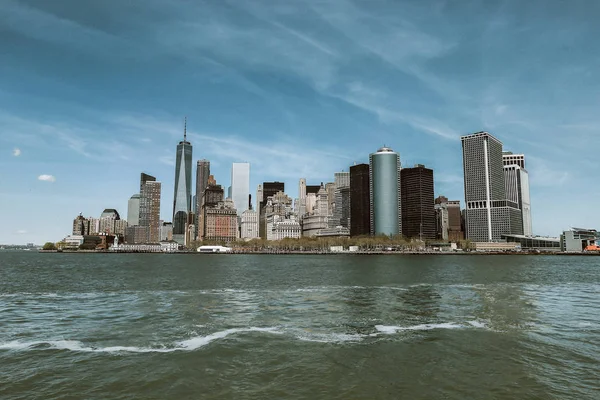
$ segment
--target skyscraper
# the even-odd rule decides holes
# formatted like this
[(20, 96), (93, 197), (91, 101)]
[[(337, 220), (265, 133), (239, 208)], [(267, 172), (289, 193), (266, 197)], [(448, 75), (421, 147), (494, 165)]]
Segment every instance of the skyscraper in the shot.
[(502, 148), (502, 142), (487, 132), (479, 132), (461, 137), (463, 156), (464, 184), (466, 207), (466, 234), (468, 239), (477, 242), (489, 242), (501, 240), (501, 234), (523, 234), (522, 216), (518, 204), (506, 198), (506, 192), (503, 165)]
[(412, 168), (403, 168), (401, 171), (401, 186), (402, 234), (410, 238), (418, 238), (422, 240), (436, 238), (436, 221), (434, 203), (434, 187), (433, 170), (424, 167), (424, 165), (419, 164)]
[(255, 202), (256, 202), (255, 210), (260, 211), (260, 205), (263, 201), (263, 189), (261, 184), (260, 183), (257, 187), (256, 198)]
[[(330, 212), (332, 216), (330, 223), (330, 227), (342, 226), (350, 229), (349, 223), (350, 221), (350, 192), (349, 188), (350, 184), (350, 172), (334, 172), (333, 199), (333, 207), (330, 207)], [(328, 191), (328, 201), (330, 200)]]
[(522, 213), (523, 229), (523, 234), (529, 236), (533, 236), (529, 182), (529, 176), (528, 172), (525, 168), (525, 156), (522, 154), (514, 154), (511, 152), (503, 152), (504, 175), (507, 199), (518, 204)]
[(367, 235), (370, 234), (370, 220), (371, 216), (370, 193), (369, 164), (359, 164), (350, 167), (350, 232), (351, 236)]
[(146, 243), (156, 243), (160, 241), (160, 210), (161, 188), (161, 183), (156, 181), (155, 177), (143, 173), (141, 174), (140, 189), (140, 201), (139, 224), (141, 226), (147, 228), (147, 238)]
[(184, 126), (184, 136), (177, 146), (176, 157), (174, 194), (173, 211), (173, 239), (182, 245), (184, 243), (187, 219), (188, 214), (191, 210), (192, 165), (192, 145), (187, 141), (186, 120)]
[(127, 221), (129, 226), (134, 226), (139, 225), (140, 198), (140, 194), (135, 194), (128, 200), (128, 206)]
[(240, 216), (245, 211), (249, 209), (250, 181), (250, 163), (233, 163), (231, 173), (231, 197), (238, 216)]
[(306, 179), (302, 177), (299, 181), (299, 186), (298, 197), (299, 199), (298, 216), (300, 220), (305, 214), (306, 212), (306, 198), (307, 194), (306, 189)]
[(194, 222), (196, 226), (196, 238), (198, 235), (198, 218), (202, 204), (204, 192), (208, 185), (208, 181), (210, 174), (210, 161), (204, 159), (197, 161), (196, 178), (196, 191), (194, 207), (194, 212), (196, 217)]
[(370, 154), (369, 158), (370, 172), (370, 190), (371, 220), (370, 227), (372, 235), (393, 235), (402, 234), (402, 227), (400, 197), (400, 172), (401, 166), (399, 154), (387, 147), (382, 147), (375, 153)]

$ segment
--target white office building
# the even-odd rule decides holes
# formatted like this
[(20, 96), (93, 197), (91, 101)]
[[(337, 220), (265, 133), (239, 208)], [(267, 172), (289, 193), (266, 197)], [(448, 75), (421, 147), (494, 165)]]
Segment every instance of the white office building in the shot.
[(523, 234), (523, 227), (522, 214), (517, 201), (507, 199), (504, 172), (503, 167), (502, 142), (487, 132), (479, 132), (461, 137), (463, 154), (464, 184), (466, 207), (466, 230), (467, 238), (475, 242), (496, 242), (502, 240), (502, 234)]
[(237, 211), (237, 215), (241, 216), (243, 212), (249, 209), (250, 189), (250, 163), (233, 163), (231, 173), (231, 197), (234, 203), (234, 206)]
[(247, 210), (242, 213), (241, 218), (241, 238), (247, 240), (255, 239), (259, 237), (259, 215), (257, 211), (253, 210)]
[(503, 152), (504, 174), (507, 200), (517, 203), (522, 212), (523, 228), (523, 235), (528, 236), (533, 236), (530, 194), (529, 181), (529, 176), (528, 172), (525, 168), (525, 158), (523, 154), (513, 154), (510, 152)]

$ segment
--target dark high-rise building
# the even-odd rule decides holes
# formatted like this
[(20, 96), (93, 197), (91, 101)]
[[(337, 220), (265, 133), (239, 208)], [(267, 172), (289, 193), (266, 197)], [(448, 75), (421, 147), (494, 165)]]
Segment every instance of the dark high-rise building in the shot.
[(284, 182), (280, 182), (274, 181), (276, 182), (263, 182), (263, 200), (274, 195), (279, 192), (285, 192), (285, 184)]
[(309, 194), (318, 194), (319, 191), (321, 187), (320, 185), (306, 185), (306, 193)]
[(401, 171), (401, 196), (402, 218), (402, 232), (404, 236), (411, 238), (418, 238), (422, 240), (436, 238), (436, 218), (434, 204), (434, 189), (433, 170), (427, 168), (423, 165), (419, 164), (412, 168), (403, 168)]
[(259, 236), (262, 238), (266, 238), (266, 232), (265, 228), (266, 224), (264, 223), (265, 219), (265, 215), (264, 208), (267, 203), (267, 199), (273, 196), (279, 192), (285, 192), (285, 186), (284, 182), (274, 181), (276, 182), (263, 182), (262, 189), (262, 200), (259, 202), (257, 211), (259, 212)]
[(173, 239), (182, 245), (184, 241), (188, 213), (192, 211), (191, 205), (192, 169), (192, 145), (187, 141), (186, 124), (184, 126), (184, 138), (177, 146), (176, 159), (173, 212)]
[(224, 201), (224, 190), (221, 185), (210, 185), (204, 190), (203, 203), (204, 207), (209, 207), (216, 206), (220, 202)]
[(259, 212), (266, 203), (267, 198), (273, 196), (279, 192), (285, 192), (285, 186), (284, 182), (280, 182), (274, 181), (276, 182), (263, 182), (262, 189), (262, 200), (259, 205)]
[(350, 167), (350, 232), (351, 236), (366, 235), (370, 234), (370, 216), (371, 212), (370, 195), (369, 164), (359, 164)]
[(196, 216), (195, 224), (196, 226), (196, 237), (199, 233), (198, 220), (199, 213), (201, 209), (202, 205), (204, 192), (208, 186), (208, 181), (210, 174), (210, 161), (204, 159), (197, 161), (196, 180), (196, 191), (194, 208), (194, 212)]

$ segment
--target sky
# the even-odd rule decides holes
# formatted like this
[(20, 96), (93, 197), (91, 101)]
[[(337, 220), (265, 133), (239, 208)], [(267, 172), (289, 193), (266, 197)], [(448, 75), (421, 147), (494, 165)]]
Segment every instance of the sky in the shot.
[(501, 140), (506, 150), (525, 154), (530, 177), (534, 234), (555, 236), (572, 226), (600, 228), (598, 168), (600, 149), (600, 2), (593, 0), (460, 0), (376, 0), (254, 1), (115, 0), (1, 0), (0, 25), (0, 244), (57, 241), (70, 233), (73, 218), (80, 213), (98, 218), (104, 208), (116, 208), (126, 219), (128, 198), (139, 190), (139, 174), (146, 171), (162, 182), (161, 218), (172, 220), (175, 149), (182, 137), (184, 115), (194, 160), (209, 159), (217, 182), (229, 187), (232, 162), (251, 162), (251, 192), (262, 181), (284, 180), (288, 194), (296, 197), (299, 177), (306, 177), (309, 184), (332, 181), (335, 171), (347, 171), (350, 165), (368, 161), (368, 155), (385, 144), (400, 153), (403, 167), (419, 163), (434, 169), (435, 193), (464, 202), (460, 135), (486, 130)]

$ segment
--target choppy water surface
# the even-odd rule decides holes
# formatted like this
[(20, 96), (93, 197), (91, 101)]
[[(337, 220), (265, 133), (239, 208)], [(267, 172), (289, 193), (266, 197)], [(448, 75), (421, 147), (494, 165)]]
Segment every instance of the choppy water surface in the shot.
[(0, 399), (129, 398), (280, 399), (598, 399), (600, 391), (600, 257), (458, 256), (309, 256), (48, 254), (0, 252)]

